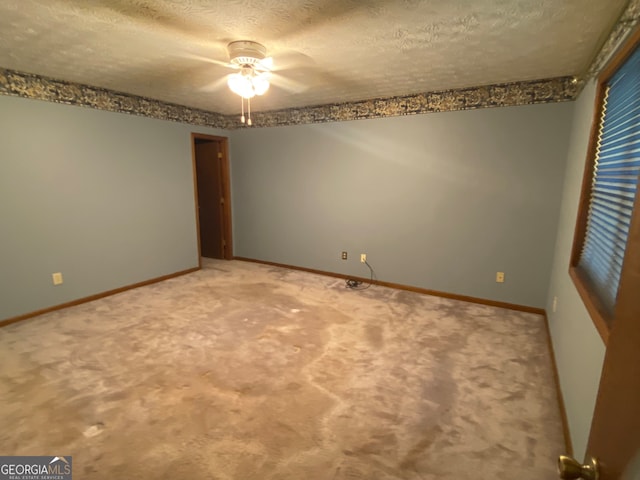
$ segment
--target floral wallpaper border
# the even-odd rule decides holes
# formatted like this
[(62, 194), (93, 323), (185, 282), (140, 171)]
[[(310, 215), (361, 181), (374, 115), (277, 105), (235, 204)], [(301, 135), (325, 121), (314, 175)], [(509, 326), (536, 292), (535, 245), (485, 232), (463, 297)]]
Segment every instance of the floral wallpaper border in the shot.
[[(570, 76), (551, 79), (493, 85), (352, 102), (252, 113), (254, 126), (278, 126), (353, 120), (493, 107), (555, 102), (574, 100), (578, 92), (578, 86)], [(9, 95), (130, 114), (224, 129), (234, 129), (242, 126), (237, 115), (224, 115), (129, 94), (0, 68), (0, 94)]]
[(153, 118), (226, 129), (235, 128), (233, 119), (221, 114), (160, 101), (148, 98), (91, 86), (64, 81), (38, 75), (0, 68), (0, 94), (16, 96), (52, 102), (86, 107), (108, 111), (131, 114)]
[(560, 77), (552, 79), (510, 83), (460, 89), (422, 93), (418, 94), (345, 103), (286, 109), (274, 111), (252, 113), (253, 126), (278, 126), (376, 118), (484, 108), (558, 102), (574, 100), (578, 93), (578, 86), (572, 77)]
[(605, 66), (611, 56), (622, 42), (634, 29), (640, 19), (640, 0), (630, 0), (625, 10), (616, 23), (614, 27), (592, 63), (586, 75), (587, 80), (597, 77)]

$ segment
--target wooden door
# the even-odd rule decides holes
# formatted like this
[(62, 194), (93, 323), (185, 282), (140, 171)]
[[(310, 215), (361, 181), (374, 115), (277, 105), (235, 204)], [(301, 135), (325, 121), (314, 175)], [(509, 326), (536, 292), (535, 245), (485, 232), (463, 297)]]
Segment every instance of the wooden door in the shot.
[[(617, 301), (615, 317), (609, 337), (587, 451), (587, 455), (596, 458), (600, 463), (600, 480), (640, 479), (640, 472), (636, 471), (630, 476), (629, 468), (637, 467), (640, 451), (640, 216), (635, 215), (630, 228), (627, 247)], [(639, 208), (640, 196), (637, 196), (635, 208)]]
[(221, 165), (219, 154), (221, 150), (219, 142), (215, 141), (200, 141), (196, 140), (194, 145), (197, 188), (197, 200), (201, 256), (220, 259), (225, 258), (224, 245), (223, 199), (222, 190)]

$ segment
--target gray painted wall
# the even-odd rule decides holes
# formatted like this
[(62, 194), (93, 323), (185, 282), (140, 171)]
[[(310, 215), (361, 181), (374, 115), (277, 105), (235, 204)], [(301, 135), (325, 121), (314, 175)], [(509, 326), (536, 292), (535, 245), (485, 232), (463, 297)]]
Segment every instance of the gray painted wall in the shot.
[[(0, 95), (0, 320), (193, 267), (198, 265), (190, 136), (191, 131), (215, 134), (221, 131), (140, 117)], [(65, 284), (53, 287), (51, 277), (52, 272), (62, 272)]]
[[(594, 100), (594, 87), (590, 85), (575, 104), (527, 106), (329, 124), (234, 131), (231, 138), (235, 255), (362, 276), (369, 272), (358, 262), (358, 253), (366, 252), (380, 279), (454, 293), (547, 308), (576, 456), (583, 457), (605, 348), (566, 273)], [(224, 135), (228, 132), (156, 120), (0, 95), (0, 320), (196, 266), (197, 254), (189, 132)], [(62, 271), (66, 283), (55, 288), (51, 283), (51, 272)], [(506, 271), (507, 281), (502, 286), (493, 282), (496, 270)], [(340, 250), (349, 250), (350, 260), (339, 260)], [(558, 296), (558, 310), (552, 313), (553, 296)]]
[[(325, 124), (239, 130), (231, 133), (234, 252), (238, 256), (366, 277), (369, 269), (359, 263), (359, 253), (364, 252), (381, 280), (458, 294), (543, 308), (546, 303), (573, 104), (567, 103), (444, 113)], [(495, 282), (496, 271), (506, 272), (505, 284)], [(351, 259), (340, 261), (340, 251), (348, 250)]]
[[(592, 82), (585, 89), (575, 104), (575, 111), (573, 119), (560, 214), (558, 233), (546, 309), (548, 315), (560, 380), (566, 407), (570, 430), (576, 458), (581, 460), (585, 453), (605, 351), (605, 347), (568, 273), (574, 230), (592, 120), (595, 97), (595, 86)], [(557, 311), (553, 312), (553, 296), (557, 296)]]

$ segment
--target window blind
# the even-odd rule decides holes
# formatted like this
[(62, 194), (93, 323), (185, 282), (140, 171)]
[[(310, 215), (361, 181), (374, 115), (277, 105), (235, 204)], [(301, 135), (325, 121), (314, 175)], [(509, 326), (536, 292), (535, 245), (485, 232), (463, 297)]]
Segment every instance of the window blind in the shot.
[(607, 84), (600, 125), (588, 213), (586, 232), (578, 265), (592, 282), (602, 304), (611, 314), (614, 310), (632, 213), (640, 172), (640, 48), (636, 50), (611, 78)]

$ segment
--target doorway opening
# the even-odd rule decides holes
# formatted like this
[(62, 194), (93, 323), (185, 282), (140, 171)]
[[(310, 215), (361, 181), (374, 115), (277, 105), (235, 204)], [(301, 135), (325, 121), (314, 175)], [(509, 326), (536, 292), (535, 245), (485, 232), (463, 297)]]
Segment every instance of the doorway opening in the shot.
[(228, 138), (222, 137), (191, 133), (196, 213), (196, 220), (198, 235), (198, 245), (199, 257), (222, 259), (233, 259), (232, 242), (231, 209), (229, 164), (228, 155)]

